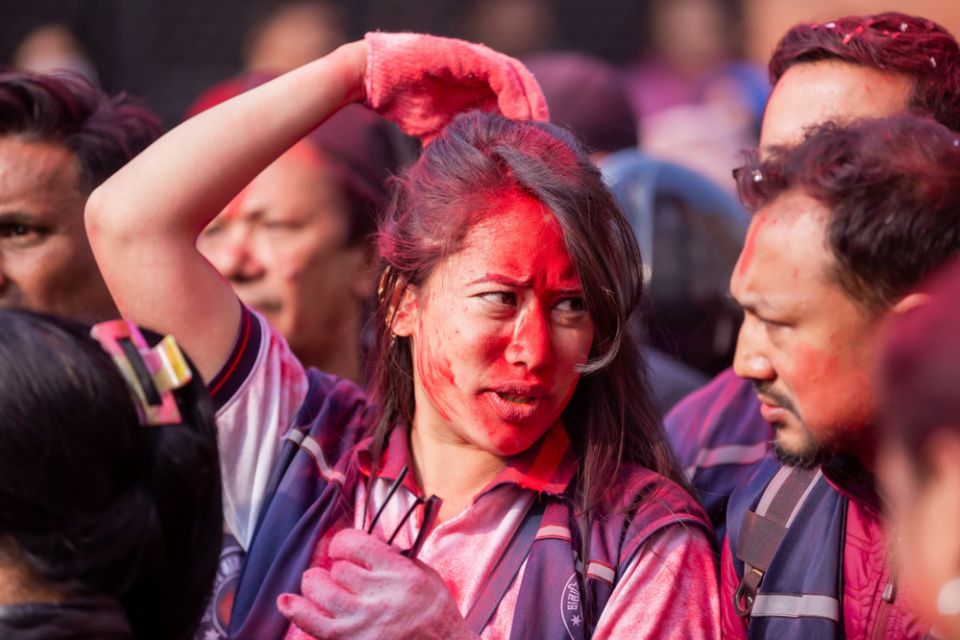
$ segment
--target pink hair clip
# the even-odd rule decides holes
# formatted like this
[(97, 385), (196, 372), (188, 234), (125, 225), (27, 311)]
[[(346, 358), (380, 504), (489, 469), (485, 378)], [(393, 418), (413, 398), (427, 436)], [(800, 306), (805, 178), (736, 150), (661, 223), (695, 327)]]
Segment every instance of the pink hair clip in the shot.
[(181, 415), (172, 391), (186, 385), (192, 378), (192, 372), (182, 352), (173, 337), (168, 335), (151, 349), (138, 327), (133, 323), (123, 320), (112, 320), (95, 325), (91, 330), (90, 334), (112, 358), (129, 386), (135, 399), (141, 424), (154, 426), (181, 423)]

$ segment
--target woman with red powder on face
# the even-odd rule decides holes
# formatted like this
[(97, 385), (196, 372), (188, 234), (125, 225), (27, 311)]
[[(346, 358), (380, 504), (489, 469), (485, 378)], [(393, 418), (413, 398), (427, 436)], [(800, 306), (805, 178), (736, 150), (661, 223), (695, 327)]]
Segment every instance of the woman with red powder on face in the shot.
[[(231, 638), (495, 638), (556, 637), (707, 638), (717, 636), (716, 580), (705, 517), (685, 490), (658, 424), (626, 324), (642, 293), (641, 261), (632, 232), (583, 151), (568, 133), (544, 123), (546, 110), (533, 78), (514, 60), (475, 45), (426, 36), (373, 34), (200, 115), (167, 134), (91, 197), (86, 222), (104, 276), (125, 315), (175, 335), (194, 355), (217, 403), (224, 477), (226, 526), (248, 552), (233, 609)], [(382, 260), (377, 320), (378, 362), (370, 400), (353, 384), (301, 367), (277, 333), (241, 303), (194, 247), (198, 231), (252, 176), (342, 105), (362, 99), (426, 143), (422, 158), (397, 179), (379, 241)]]

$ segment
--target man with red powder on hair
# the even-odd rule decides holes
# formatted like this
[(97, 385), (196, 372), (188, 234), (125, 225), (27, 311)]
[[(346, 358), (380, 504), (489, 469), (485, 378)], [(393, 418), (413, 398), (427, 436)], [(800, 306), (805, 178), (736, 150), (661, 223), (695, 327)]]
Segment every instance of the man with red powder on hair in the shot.
[(912, 290), (925, 276), (960, 254), (960, 140), (955, 132), (926, 118), (899, 116), (845, 126), (826, 124), (797, 146), (771, 147), (737, 173), (741, 198), (755, 212), (746, 242), (731, 280), (731, 291), (745, 313), (733, 369), (753, 384), (763, 419), (773, 427), (775, 456), (768, 456), (730, 498), (722, 563), (722, 607), (725, 638), (923, 638), (929, 630), (915, 619), (888, 566), (889, 547), (873, 476), (876, 454), (876, 402), (871, 385), (877, 327), (888, 317), (910, 308), (918, 301)]
[[(772, 146), (798, 143), (812, 125), (828, 120), (850, 121), (862, 118), (887, 116), (907, 111), (934, 119), (955, 131), (960, 130), (960, 49), (955, 39), (939, 25), (923, 18), (893, 12), (869, 16), (851, 16), (828, 22), (796, 25), (783, 36), (771, 58), (768, 69), (774, 87), (763, 118), (760, 143), (762, 155)], [(721, 540), (725, 529), (727, 501), (736, 486), (751, 475), (754, 465), (766, 455), (774, 432), (761, 415), (750, 379), (742, 379), (730, 368), (683, 401), (666, 416), (665, 425), (678, 458), (707, 509)]]

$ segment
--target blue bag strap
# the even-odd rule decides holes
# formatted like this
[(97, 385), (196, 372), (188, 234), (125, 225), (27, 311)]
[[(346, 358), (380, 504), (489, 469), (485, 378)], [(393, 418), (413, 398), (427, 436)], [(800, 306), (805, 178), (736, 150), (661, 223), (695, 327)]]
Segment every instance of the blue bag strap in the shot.
[(481, 635), (522, 566), (535, 540), (545, 508), (544, 502), (536, 500), (527, 512), (503, 554), (481, 588), (479, 596), (465, 617), (466, 622), (474, 633)]

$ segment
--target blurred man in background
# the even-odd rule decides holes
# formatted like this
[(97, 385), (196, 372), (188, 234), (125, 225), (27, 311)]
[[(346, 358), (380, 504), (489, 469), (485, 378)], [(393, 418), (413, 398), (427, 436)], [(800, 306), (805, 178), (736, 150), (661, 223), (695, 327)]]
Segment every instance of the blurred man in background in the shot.
[[(232, 284), (241, 300), (263, 314), (282, 333), (302, 363), (360, 383), (364, 378), (361, 336), (365, 319), (364, 308), (375, 291), (377, 262), (374, 237), (387, 194), (386, 179), (399, 168), (402, 155), (399, 135), (392, 125), (360, 105), (341, 110), (277, 160), (246, 187), (200, 236), (199, 249)], [(191, 115), (264, 82), (269, 76), (253, 74), (218, 85), (199, 98), (191, 110)]]

